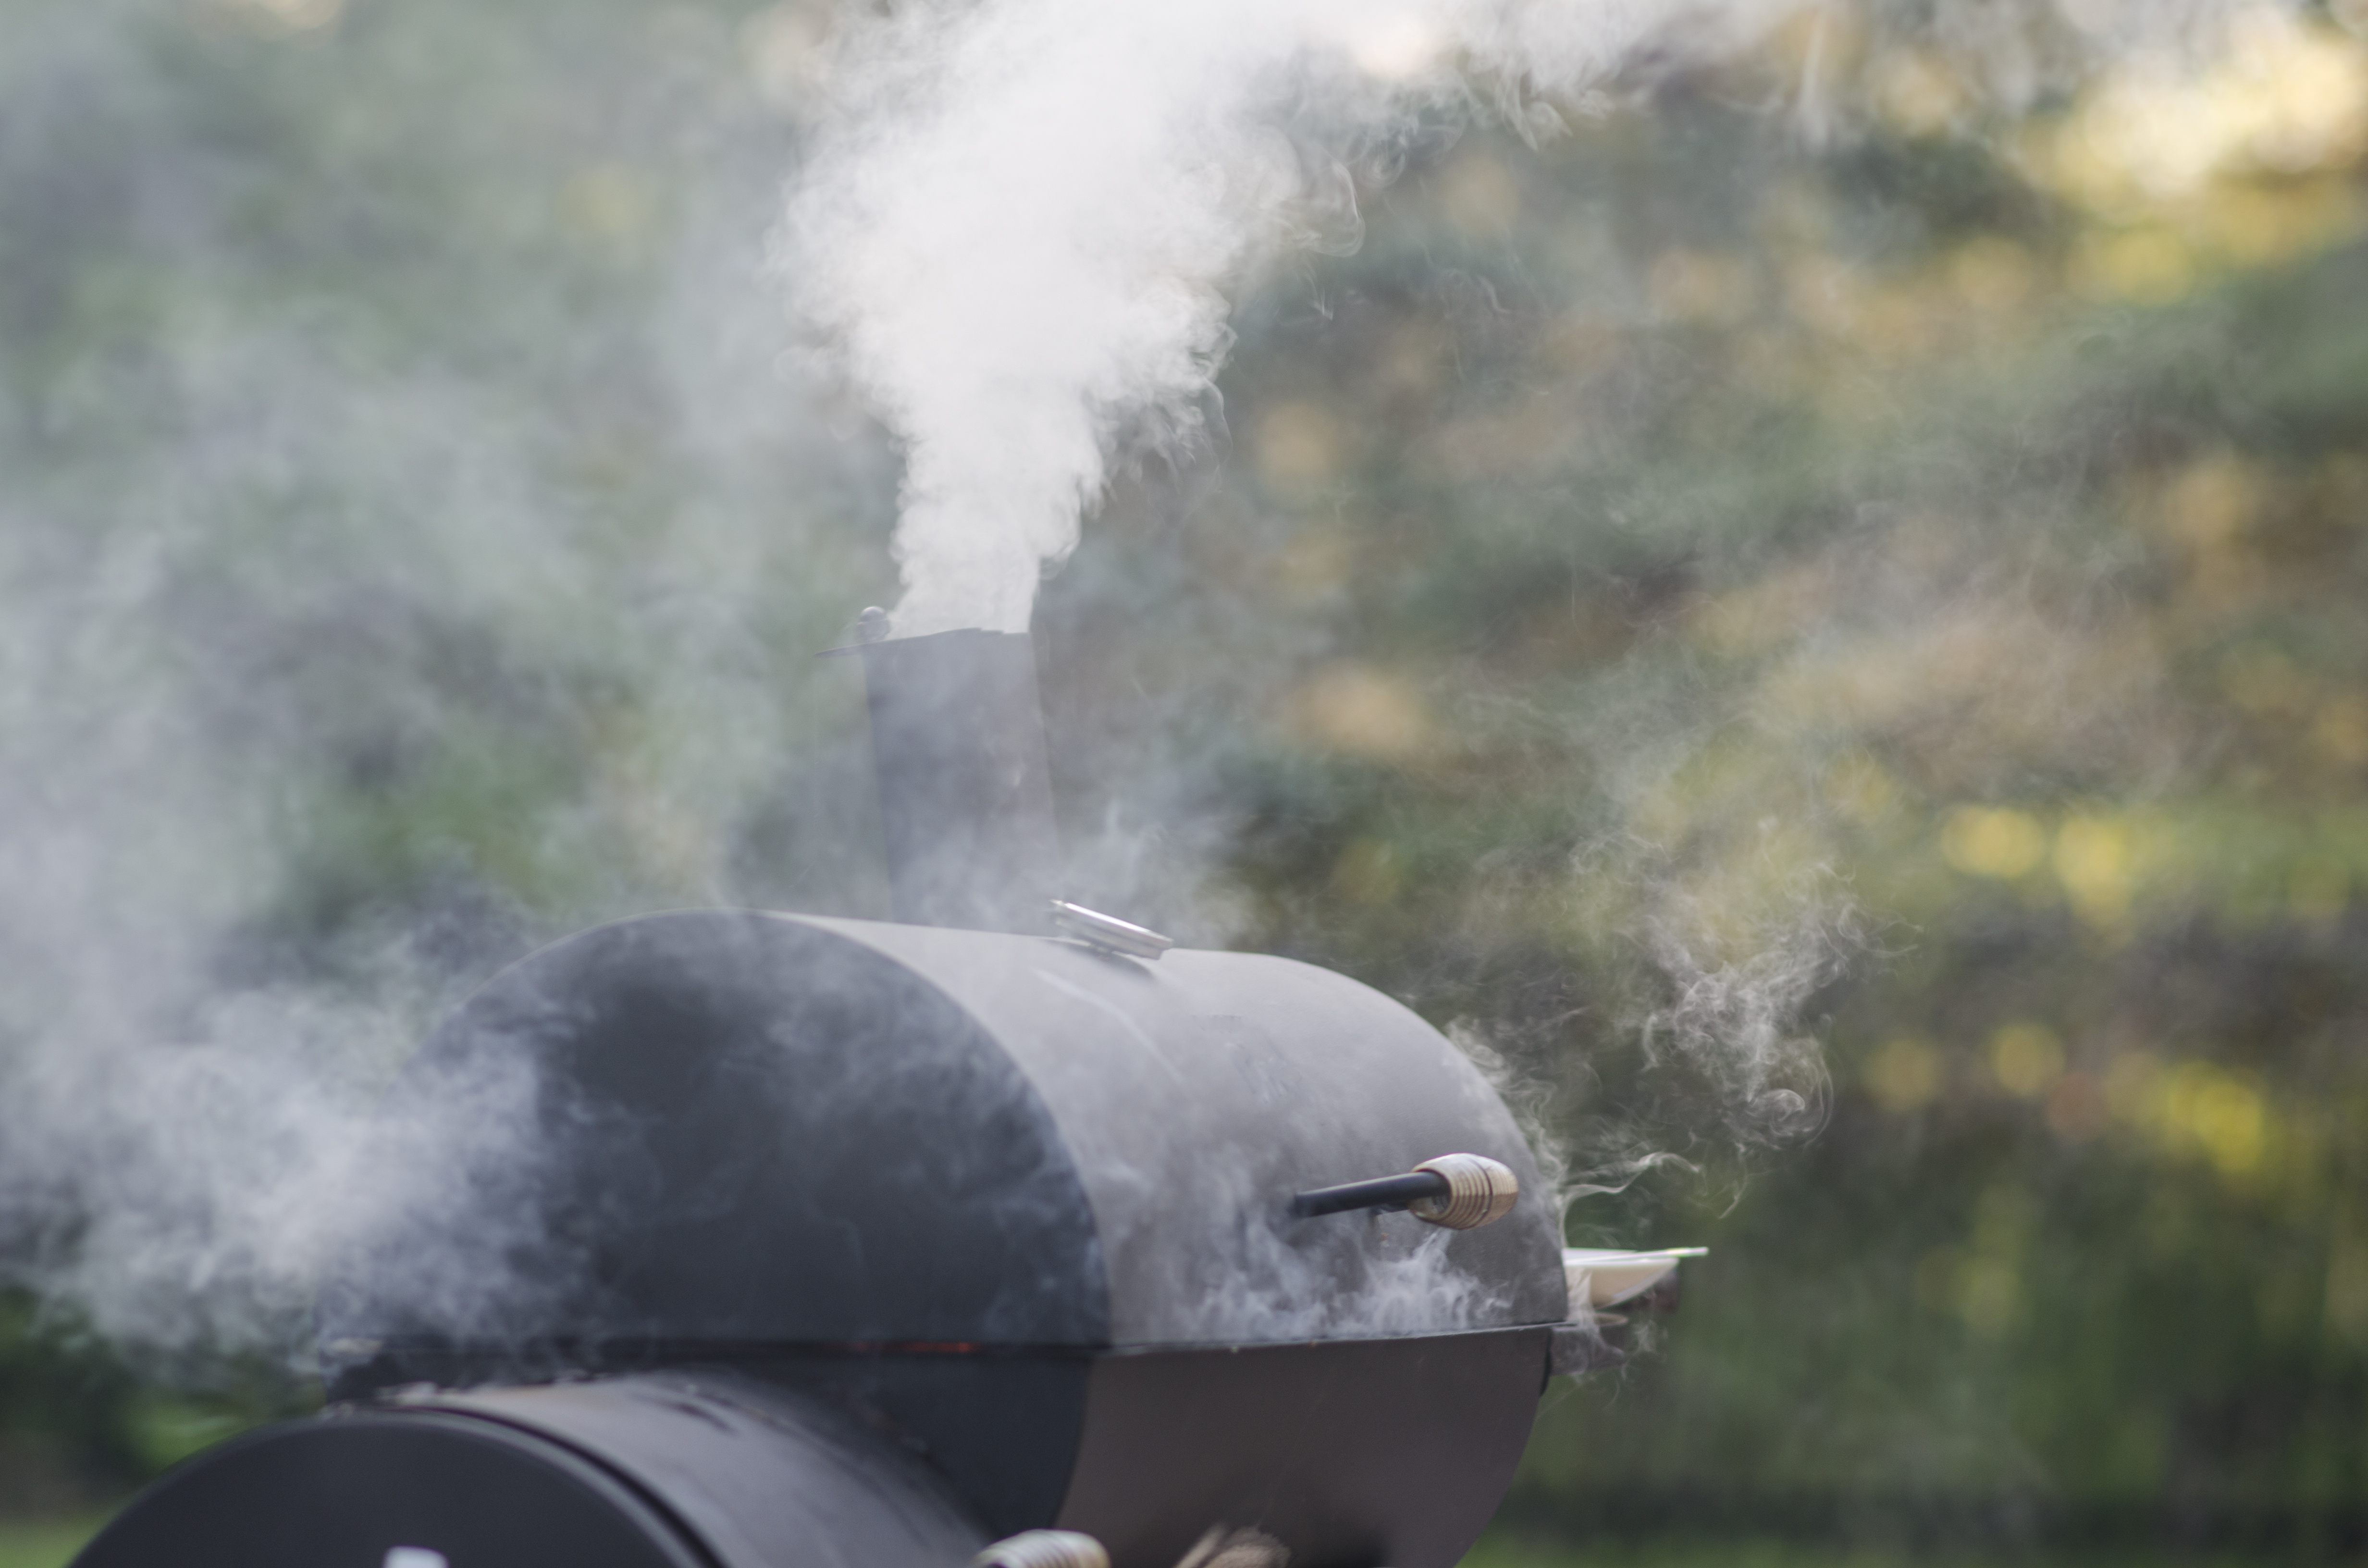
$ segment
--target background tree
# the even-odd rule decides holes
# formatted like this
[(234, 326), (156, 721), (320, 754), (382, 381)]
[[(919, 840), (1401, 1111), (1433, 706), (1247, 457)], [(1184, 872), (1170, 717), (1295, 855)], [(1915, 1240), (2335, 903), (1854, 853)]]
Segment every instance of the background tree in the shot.
[[(1524, 1083), (1580, 1180), (1572, 1240), (1711, 1244), (1651, 1357), (1551, 1400), (1509, 1519), (1537, 1538), (1776, 1534), (1895, 1545), (2218, 1542), (2290, 1560), (2356, 1548), (2368, 1511), (2368, 1060), (2361, 1047), (2368, 835), (2368, 55), (2349, 9), (2259, 13), (2204, 62), (2104, 61), (2049, 8), (1827, 8), (1745, 61), (1623, 81), (1541, 142), (1440, 122), (1365, 180), (1363, 247), (1281, 267), (1244, 287), (1217, 449), (1140, 454), (1038, 612), (1078, 895), (1192, 937), (1315, 958), (1406, 997)], [(461, 0), (19, 0), (0, 86), (0, 1255), (21, 1285), (0, 1330), (0, 1504), (88, 1506), (225, 1426), (306, 1402), (290, 1259), (175, 1243), (268, 1232), (196, 1171), (302, 1135), (345, 1102), (254, 1092), (296, 1082), (364, 1098), (428, 1018), (534, 941), (614, 915), (700, 901), (882, 913), (859, 708), (844, 668), (811, 660), (862, 604), (890, 597), (894, 451), (803, 365), (762, 264), (765, 233), (814, 103), (825, 16), (796, 6)]]

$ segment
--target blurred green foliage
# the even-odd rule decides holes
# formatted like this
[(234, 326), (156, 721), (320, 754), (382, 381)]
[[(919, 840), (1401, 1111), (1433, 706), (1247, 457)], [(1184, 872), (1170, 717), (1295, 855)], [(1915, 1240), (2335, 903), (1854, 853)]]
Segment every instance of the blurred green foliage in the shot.
[(32, 1305), (19, 1298), (0, 1303), (0, 1510), (11, 1514), (49, 1514), (87, 1504), (90, 1488), (123, 1489), (142, 1477), (145, 1469), (131, 1413), (139, 1396), (136, 1382), (125, 1368), (97, 1347), (40, 1332)]
[[(1656, 1541), (1580, 1549), (1524, 1541), (1506, 1532), (1497, 1532), (1465, 1558), (1463, 1568), (1901, 1568), (1909, 1563), (1937, 1563), (1948, 1568), (1988, 1568), (2008, 1562), (2030, 1568), (2134, 1568), (2163, 1560), (2157, 1552), (2104, 1551), (2082, 1552), (1992, 1554), (1950, 1551), (1932, 1552), (1863, 1547), (1839, 1551), (1829, 1546), (1788, 1545), (1781, 1542), (1724, 1540)], [(2201, 1568), (2232, 1568), (2253, 1560), (2206, 1555), (2182, 1555), (2180, 1560)]]
[[(1509, 1512), (1524, 1527), (1647, 1537), (1671, 1528), (1939, 1546), (2077, 1541), (2340, 1555), (2368, 1529), (2367, 1065), (2360, 959), (2368, 489), (2368, 247), (2361, 238), (2368, 53), (2332, 25), (2264, 23), (2225, 58), (2186, 77), (2111, 74), (2079, 96), (1989, 114), (1947, 57), (1869, 35), (1856, 130), (1820, 149), (1769, 132), (1783, 62), (1677, 80), (1541, 149), (1465, 136), (1375, 200), (1363, 252), (1254, 299), (1226, 389), (1244, 472), (1201, 518), (1209, 586), (1299, 631), (1304, 676), (1273, 697), (1235, 781), (1248, 805), (1234, 865), (1263, 943), (1349, 969), (1474, 1031), (1544, 1085), (1581, 1164), (1645, 1147), (1688, 1157), (1572, 1210), (1585, 1238), (1712, 1244), (1655, 1357), (1549, 1403)], [(1701, 1000), (1738, 1038), (1781, 998), (1827, 1043), (1823, 1131), (1789, 1148), (1668, 1031)], [(2124, 121), (2186, 128), (2175, 168)]]
[[(46, 1313), (20, 1292), (0, 1296), (0, 1518), (72, 1517), (98, 1501), (126, 1494), (139, 1483), (216, 1441), (263, 1420), (297, 1414), (318, 1403), (306, 1382), (272, 1358), (247, 1357), (178, 1367), (149, 1361), (137, 1366), (55, 1312)], [(36, 1530), (22, 1551), (45, 1551), (47, 1538)]]
[[(1296, 954), (1356, 972), (1504, 1058), (1604, 1192), (1575, 1203), (1573, 1240), (1711, 1244), (1647, 1357), (1550, 1398), (1507, 1517), (1524, 1540), (1583, 1540), (1593, 1562), (1665, 1537), (1852, 1543), (1880, 1562), (1946, 1549), (2348, 1552), (2368, 1530), (2368, 48), (2328, 14), (2259, 28), (2186, 74), (2106, 70), (2078, 90), (2007, 96), (1912, 7), (1867, 5), (1736, 63), (1627, 83), (1543, 144), (1437, 127), (1366, 191), (1367, 244), (1246, 284), (1218, 454), (1146, 453), (1046, 594), (1038, 626), (1080, 894), (1193, 936)], [(876, 914), (857, 709), (838, 670), (809, 661), (860, 603), (889, 597), (894, 456), (860, 415), (769, 374), (787, 342), (754, 282), (774, 186), (795, 154), (822, 22), (798, 6), (419, 0), (20, 6), (51, 52), (0, 85), (0, 353), (13, 483), (82, 530), (65, 580), (184, 506), (142, 681), (194, 680), (272, 761), (278, 864), (225, 968), (334, 973), (361, 937), (483, 909), (438, 953), (448, 995), (543, 935), (639, 907), (730, 899)], [(0, 1504), (57, 1511), (108, 1498), (225, 1426), (301, 1403), (285, 1377), (127, 1365), (17, 1301), (0, 1318)], [(290, 401), (332, 411), (276, 435), (192, 425)], [(256, 342), (229, 392), (190, 387)], [(1814, 49), (1828, 102), (1798, 102)]]
[(26, 1524), (0, 1522), (0, 1568), (63, 1568), (94, 1531), (96, 1525), (74, 1521)]

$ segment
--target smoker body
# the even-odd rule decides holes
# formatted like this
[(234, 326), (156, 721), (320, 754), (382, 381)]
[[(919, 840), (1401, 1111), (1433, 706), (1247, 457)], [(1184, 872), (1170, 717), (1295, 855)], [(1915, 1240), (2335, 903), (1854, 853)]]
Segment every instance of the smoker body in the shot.
[[(697, 912), (643, 918), (575, 937), (499, 976), (428, 1042), (397, 1089), (432, 1102), (505, 1061), (532, 1064), (537, 1168), (473, 1206), (487, 1229), (547, 1245), (518, 1272), (543, 1288), (465, 1338), (436, 1321), (437, 1300), (406, 1301), (408, 1261), (446, 1238), (392, 1227), (323, 1294), (324, 1333), (342, 1397), (418, 1381), (444, 1384), (669, 1365), (725, 1365), (836, 1401), (913, 1445), (994, 1533), (1059, 1522), (1105, 1537), (1130, 1561), (1167, 1568), (1209, 1524), (1260, 1525), (1272, 1496), (1315, 1499), (1294, 1544), (1352, 1562), (1411, 1531), (1463, 1531), (1427, 1554), (1373, 1556), (1398, 1568), (1453, 1560), (1510, 1476), (1544, 1372), (1544, 1329), (1567, 1310), (1555, 1229), (1516, 1126), (1464, 1057), (1411, 1012), (1340, 975), (1276, 958), (1178, 950), (1153, 964), (1044, 937), (741, 912)], [(1402, 1214), (1289, 1219), (1294, 1192), (1402, 1169), (1450, 1149), (1493, 1155), (1530, 1178), (1514, 1213), (1484, 1230), (1445, 1232)], [(1395, 1487), (1355, 1506), (1331, 1502), (1324, 1476), (1385, 1476), (1408, 1469), (1471, 1479), (1416, 1500)], [(1134, 1502), (1154, 1481), (1178, 1495), (1163, 1511)], [(1393, 1493), (1405, 1520), (1375, 1522)]]
[[(649, 1377), (699, 1368), (844, 1417), (919, 1461), (980, 1539), (1047, 1525), (1095, 1534), (1121, 1568), (1170, 1568), (1210, 1527), (1262, 1529), (1307, 1568), (1448, 1568), (1476, 1536), (1510, 1478), (1546, 1376), (1549, 1335), (1568, 1309), (1555, 1224), (1518, 1130), (1494, 1092), (1453, 1046), (1398, 1004), (1333, 972), (1276, 958), (1178, 950), (1150, 963), (1048, 937), (713, 910), (646, 917), (573, 937), (497, 976), (422, 1048), (390, 1096), (392, 1119), (523, 1065), (533, 1086), (521, 1148), (464, 1206), (474, 1227), (510, 1239), (509, 1276), (535, 1288), (476, 1301), (459, 1327), (442, 1288), (422, 1289), (416, 1260), (452, 1247), (450, 1210), (393, 1218), (324, 1286), (319, 1311), (333, 1397), (368, 1414), (301, 1424), (249, 1464), (421, 1422), (551, 1420), (555, 1400), (644, 1398)], [(1513, 1212), (1485, 1229), (1445, 1231), (1402, 1213), (1290, 1217), (1295, 1192), (1398, 1171), (1450, 1150), (1496, 1157), (1523, 1177)], [(388, 1403), (391, 1389), (494, 1390)], [(638, 1479), (627, 1491), (663, 1501), (672, 1483)], [(86, 1568), (131, 1562), (100, 1540)], [(196, 1470), (178, 1492), (222, 1489)]]
[[(79, 1568), (954, 1568), (990, 1539), (1056, 1527), (1095, 1538), (1114, 1568), (1174, 1568), (1197, 1544), (1252, 1531), (1226, 1562), (1294, 1568), (1452, 1568), (1509, 1483), (1548, 1372), (1583, 1366), (1592, 1333), (1572, 1312), (1557, 1217), (1506, 1106), (1463, 1055), (1413, 1012), (1341, 975), (1274, 957), (1166, 949), (1164, 937), (1064, 906), (1085, 941), (1020, 934), (1059, 881), (1031, 651), (1025, 636), (968, 631), (862, 644), (894, 900), (903, 925), (743, 911), (661, 914), (578, 934), (519, 962), (487, 984), (408, 1063), (384, 1115), (349, 1244), (317, 1304), (329, 1415), (238, 1438), (168, 1475), (109, 1527)], [(1412, 1211), (1333, 1210), (1349, 1199), (1454, 1184), (1414, 1167), (1457, 1155), (1458, 1182), (1428, 1223)]]

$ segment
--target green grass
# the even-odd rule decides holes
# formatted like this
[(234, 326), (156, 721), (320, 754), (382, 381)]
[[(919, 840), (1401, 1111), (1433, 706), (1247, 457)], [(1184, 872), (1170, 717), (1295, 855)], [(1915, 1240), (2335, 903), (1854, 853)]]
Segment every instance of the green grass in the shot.
[[(1882, 1553), (1858, 1553), (1748, 1542), (1655, 1543), (1609, 1542), (1589, 1546), (1551, 1547), (1523, 1543), (1485, 1541), (1463, 1561), (1463, 1568), (1906, 1568), (1911, 1559)], [(1949, 1568), (1988, 1568), (1987, 1563), (1952, 1562)]]
[(1748, 1541), (1612, 1542), (1555, 1546), (1508, 1539), (1486, 1539), (1464, 1560), (1462, 1568), (2150, 1568), (2168, 1563), (2179, 1568), (2269, 1568), (2265, 1560), (2181, 1556), (2123, 1550), (2087, 1554), (2062, 1552), (1937, 1552), (1919, 1554), (1905, 1550), (1837, 1548)]
[(102, 1520), (97, 1517), (42, 1521), (0, 1520), (0, 1568), (62, 1568), (97, 1530)]

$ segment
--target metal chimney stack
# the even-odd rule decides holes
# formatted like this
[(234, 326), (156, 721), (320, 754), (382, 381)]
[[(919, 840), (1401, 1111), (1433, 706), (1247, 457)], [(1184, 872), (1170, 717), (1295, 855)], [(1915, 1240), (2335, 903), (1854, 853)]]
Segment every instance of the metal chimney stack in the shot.
[(864, 667), (880, 807), (895, 920), (901, 923), (1042, 935), (1050, 901), (1060, 892), (1060, 847), (1053, 814), (1034, 650), (1030, 635), (963, 629), (909, 638), (877, 638), (885, 618), (867, 610), (854, 648)]

